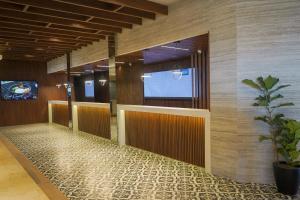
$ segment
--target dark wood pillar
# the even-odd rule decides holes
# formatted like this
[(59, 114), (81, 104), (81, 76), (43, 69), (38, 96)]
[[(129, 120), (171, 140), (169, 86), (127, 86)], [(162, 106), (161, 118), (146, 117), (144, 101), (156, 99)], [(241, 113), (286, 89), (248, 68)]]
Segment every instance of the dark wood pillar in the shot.
[(71, 60), (69, 51), (66, 55), (67, 61), (67, 89), (66, 87), (67, 94), (68, 108), (69, 124), (69, 128), (72, 128), (73, 127), (72, 120), (72, 95), (71, 78), (70, 70), (71, 66)]
[(198, 52), (194, 53), (191, 57), (191, 65), (193, 69), (193, 95), (192, 102), (193, 108), (206, 109), (210, 109), (210, 83), (209, 74), (208, 55), (207, 50), (199, 50)]

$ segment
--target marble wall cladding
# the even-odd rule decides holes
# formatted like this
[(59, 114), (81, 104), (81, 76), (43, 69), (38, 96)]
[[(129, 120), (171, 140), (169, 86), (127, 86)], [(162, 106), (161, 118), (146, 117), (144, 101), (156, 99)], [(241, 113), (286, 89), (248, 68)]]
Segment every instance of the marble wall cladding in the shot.
[(272, 158), (271, 144), (267, 142), (262, 144), (258, 142), (257, 137), (260, 133), (267, 133), (267, 127), (261, 123), (252, 121), (254, 116), (262, 113), (250, 106), (257, 93), (241, 84), (241, 80), (248, 78), (254, 79), (258, 76), (266, 76), (270, 74), (279, 77), (283, 84), (289, 84), (293, 85), (282, 92), (288, 101), (292, 101), (297, 105), (292, 108), (286, 108), (281, 110), (289, 117), (300, 119), (300, 89), (299, 85), (300, 77), (300, 1), (296, 0), (263, 0), (259, 1), (249, 0), (238, 0), (236, 6), (237, 32), (237, 90), (238, 100), (237, 104), (239, 121), (238, 125), (239, 137), (243, 139), (239, 147), (238, 164), (239, 171), (237, 175), (241, 181), (273, 182), (273, 178), (271, 166)]
[(157, 15), (156, 20), (143, 20), (143, 26), (136, 26), (131, 30), (125, 30), (120, 34), (118, 35), (117, 44), (117, 55), (120, 55), (135, 51), (140, 50), (151, 47), (186, 38), (204, 34), (208, 32), (207, 22), (206, 15), (206, 10), (207, 0), (186, 0), (182, 1), (179, 1), (169, 6), (169, 12), (168, 16)]
[[(101, 60), (107, 59), (108, 55), (107, 40), (99, 40), (101, 41), (93, 42), (93, 43), (79, 49), (75, 50), (71, 52), (71, 68), (87, 64)], [(47, 64), (47, 69), (48, 73), (52, 73), (57, 72), (63, 70), (67, 68), (66, 61), (66, 55), (50, 60)]]

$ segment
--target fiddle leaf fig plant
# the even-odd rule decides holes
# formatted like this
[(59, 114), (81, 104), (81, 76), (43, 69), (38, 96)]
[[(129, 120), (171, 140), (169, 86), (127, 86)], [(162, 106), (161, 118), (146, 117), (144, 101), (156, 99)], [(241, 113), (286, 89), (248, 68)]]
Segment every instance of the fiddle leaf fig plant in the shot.
[(300, 140), (300, 122), (296, 121), (297, 120), (288, 119), (285, 123), (282, 130), (281, 131), (280, 135), (278, 137), (278, 141), (277, 141), (279, 145), (278, 148), (278, 153), (283, 156), (288, 165), (293, 166), (298, 166), (300, 165), (300, 161), (298, 160), (300, 156), (300, 152), (297, 148), (297, 146)]
[[(290, 151), (286, 149), (286, 145), (279, 144), (284, 141), (289, 144), (290, 144), (290, 139), (288, 143), (284, 137), (281, 133), (283, 129), (287, 132), (289, 131), (286, 129), (287, 121), (285, 118), (284, 114), (276, 112), (278, 108), (289, 106), (293, 106), (294, 104), (290, 102), (279, 102), (277, 101), (284, 98), (284, 96), (278, 93), (281, 89), (291, 86), (289, 85), (279, 85), (279, 78), (274, 77), (270, 75), (266, 77), (258, 77), (255, 81), (247, 79), (241, 81), (248, 86), (258, 91), (258, 97), (256, 97), (253, 106), (258, 107), (262, 107), (266, 113), (264, 115), (255, 117), (255, 119), (263, 122), (269, 125), (269, 135), (261, 135), (259, 138), (260, 141), (271, 140), (272, 142), (274, 154), (274, 160), (278, 162), (278, 153), (282, 155), (284, 154), (290, 158), (291, 154), (296, 158), (296, 152), (291, 153)], [(284, 156), (285, 160), (288, 158)]]

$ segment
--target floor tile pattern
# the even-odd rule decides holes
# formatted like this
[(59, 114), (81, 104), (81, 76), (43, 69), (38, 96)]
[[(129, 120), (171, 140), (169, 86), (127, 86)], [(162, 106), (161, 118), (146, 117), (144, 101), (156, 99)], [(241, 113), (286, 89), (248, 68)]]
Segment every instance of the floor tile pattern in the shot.
[(148, 152), (127, 146), (121, 147), (107, 140), (85, 133), (74, 133), (64, 127), (45, 124), (35, 124), (33, 125), (19, 126), (0, 128), (0, 132), (10, 139), (26, 157), (32, 161), (34, 165), (71, 200), (126, 199), (139, 199), (143, 200), (152, 199), (182, 199), (191, 200), (195, 199), (212, 200), (258, 200), (262, 199), (271, 200), (276, 200), (291, 199), (289, 197), (276, 193), (276, 189), (273, 185), (251, 184), (242, 184), (223, 178), (216, 177), (206, 173), (203, 168), (181, 162)]

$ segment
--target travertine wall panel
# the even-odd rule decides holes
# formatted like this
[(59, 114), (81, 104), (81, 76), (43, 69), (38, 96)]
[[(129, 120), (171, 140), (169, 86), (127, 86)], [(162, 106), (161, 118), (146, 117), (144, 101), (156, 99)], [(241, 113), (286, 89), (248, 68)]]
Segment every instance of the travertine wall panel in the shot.
[(271, 143), (259, 143), (257, 138), (260, 133), (265, 133), (268, 131), (266, 126), (262, 123), (253, 121), (253, 117), (262, 113), (257, 109), (250, 106), (256, 95), (255, 91), (251, 90), (241, 84), (241, 80), (248, 78), (253, 79), (261, 75), (266, 76), (270, 74), (279, 77), (283, 84), (291, 84), (292, 86), (282, 92), (288, 101), (292, 101), (297, 105), (292, 108), (286, 108), (282, 110), (288, 117), (293, 117), (300, 120), (300, 16), (300, 1), (290, 0), (263, 0), (259, 1), (249, 0), (239, 0), (236, 7), (237, 25), (237, 62), (238, 66), (237, 71), (238, 116), (239, 120), (238, 126), (239, 134), (241, 141), (238, 159), (238, 168), (240, 169), (237, 175), (241, 181), (273, 182), (272, 165), (272, 158)]
[[(101, 40), (97, 42), (94, 42), (91, 44), (87, 46), (71, 52), (71, 68), (76, 67), (94, 62), (108, 58), (108, 55), (107, 40)], [(48, 73), (52, 73), (66, 69), (66, 55), (59, 57), (48, 62), (47, 65)]]

